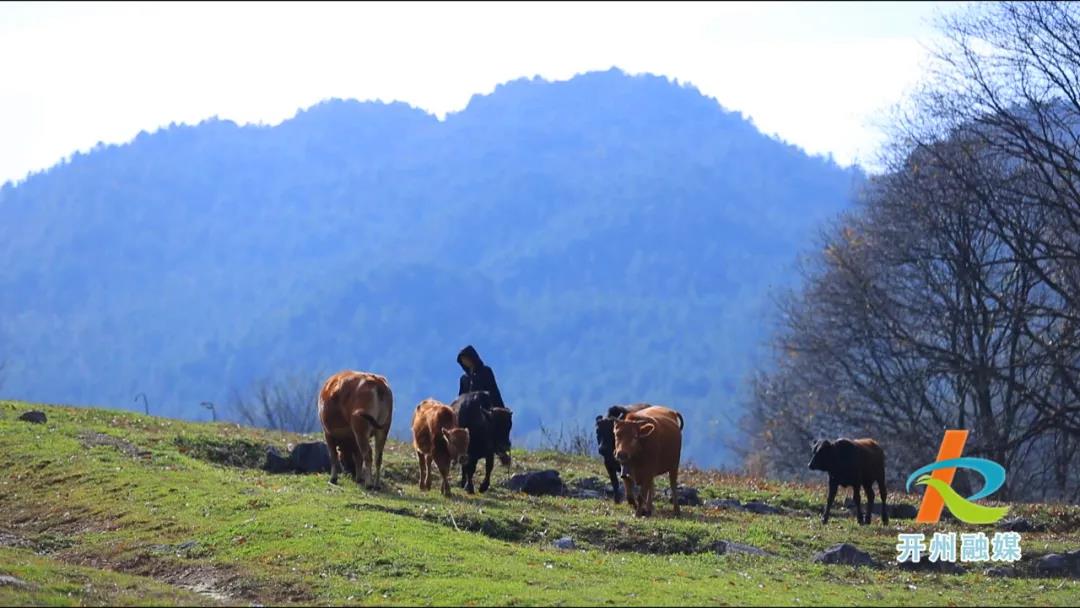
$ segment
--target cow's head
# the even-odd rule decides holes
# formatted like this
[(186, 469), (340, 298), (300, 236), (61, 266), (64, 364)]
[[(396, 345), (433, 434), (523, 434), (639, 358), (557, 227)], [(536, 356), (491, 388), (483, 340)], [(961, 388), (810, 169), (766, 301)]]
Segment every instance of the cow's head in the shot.
[(811, 470), (829, 471), (832, 467), (833, 463), (833, 445), (827, 440), (820, 440), (812, 443), (813, 456), (807, 467)]
[(614, 452), (614, 432), (613, 428), (614, 422), (613, 418), (602, 416), (596, 416), (596, 436), (599, 453), (603, 456), (608, 457), (613, 456)]
[(615, 420), (613, 425), (614, 435), (614, 457), (621, 463), (625, 463), (642, 449), (641, 439), (647, 437), (653, 433), (655, 429), (654, 423), (637, 420)]
[(509, 453), (511, 448), (510, 433), (512, 426), (512, 411), (506, 408), (491, 408), (491, 433), (493, 451), (498, 454), (499, 458), (503, 465), (509, 467), (511, 462), (510, 454)]
[(451, 429), (443, 428), (442, 433), (447, 445), (448, 452), (452, 460), (456, 460), (461, 464), (465, 464), (468, 458), (469, 430), (465, 428), (455, 428)]

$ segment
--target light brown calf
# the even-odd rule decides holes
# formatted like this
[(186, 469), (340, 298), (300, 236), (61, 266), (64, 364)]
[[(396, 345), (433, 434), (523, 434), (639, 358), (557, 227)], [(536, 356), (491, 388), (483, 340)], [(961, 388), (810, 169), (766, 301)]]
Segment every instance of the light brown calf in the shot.
[[(652, 515), (655, 490), (654, 478), (665, 473), (669, 474), (674, 515), (679, 515), (677, 483), (681, 452), (681, 416), (673, 410), (659, 406), (654, 406), (625, 415), (624, 419), (614, 421), (615, 447), (615, 457), (623, 466), (624, 472), (629, 471), (629, 477), (623, 479), (628, 501), (634, 507), (636, 516)], [(634, 484), (638, 485), (639, 493), (637, 499), (631, 502)]]
[(458, 427), (456, 415), (452, 408), (436, 400), (430, 398), (422, 401), (415, 410), (412, 424), (413, 436), (413, 444), (419, 460), (420, 470), (420, 490), (427, 490), (431, 489), (431, 463), (435, 463), (442, 477), (442, 495), (449, 497), (451, 493), (448, 479), (452, 462), (456, 460), (463, 465), (468, 457), (469, 430)]
[[(385, 377), (372, 373), (355, 371), (342, 371), (330, 377), (324, 384), (320, 392), (318, 403), (319, 418), (322, 424), (331, 462), (331, 483), (336, 484), (342, 468), (338, 450), (346, 461), (352, 460), (354, 465), (353, 476), (356, 482), (376, 489), (380, 487), (382, 455), (392, 419), (393, 401), (392, 392)], [(372, 479), (372, 454), (370, 438), (374, 435), (375, 442), (374, 466), (376, 471)]]

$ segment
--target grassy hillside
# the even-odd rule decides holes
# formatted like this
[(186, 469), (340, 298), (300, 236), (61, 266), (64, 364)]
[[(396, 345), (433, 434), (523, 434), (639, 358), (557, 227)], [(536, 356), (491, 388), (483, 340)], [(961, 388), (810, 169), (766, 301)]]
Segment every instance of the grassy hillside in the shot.
[[(25, 585), (0, 585), (0, 604), (260, 603), (369, 604), (662, 604), (1071, 604), (1080, 596), (1077, 581), (1031, 577), (1031, 560), (1043, 554), (1080, 548), (1080, 507), (1015, 506), (1013, 510), (1049, 527), (1047, 532), (1024, 534), (1021, 578), (989, 578), (978, 565), (961, 574), (906, 572), (894, 565), (896, 533), (913, 527), (910, 521), (861, 528), (845, 512), (824, 528), (817, 519), (823, 488), (690, 471), (683, 478), (706, 498), (758, 499), (787, 510), (784, 515), (756, 515), (737, 510), (687, 507), (682, 518), (672, 519), (666, 504), (653, 519), (635, 520), (626, 506), (593, 499), (533, 498), (497, 487), (509, 474), (497, 468), (492, 492), (469, 498), (456, 491), (452, 500), (416, 490), (416, 460), (406, 444), (388, 445), (388, 488), (379, 493), (328, 485), (325, 475), (270, 475), (246, 466), (260, 461), (261, 444), (284, 445), (301, 437), (222, 424), (197, 424), (102, 409), (38, 406), (50, 419), (43, 426), (16, 420), (31, 404), (0, 400), (0, 575), (17, 576)], [(516, 451), (512, 471), (558, 468), (566, 481), (603, 474), (599, 459)], [(846, 540), (886, 564), (878, 570), (812, 564), (812, 554)], [(760, 547), (772, 555), (716, 554), (717, 541), (732, 541)], [(551, 546), (553, 539), (572, 535), (579, 549), (564, 552)]]

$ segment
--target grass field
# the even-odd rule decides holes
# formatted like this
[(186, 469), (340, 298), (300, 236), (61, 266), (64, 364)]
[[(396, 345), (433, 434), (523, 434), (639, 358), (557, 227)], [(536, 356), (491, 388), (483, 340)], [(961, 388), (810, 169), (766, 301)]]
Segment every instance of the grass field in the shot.
[[(909, 605), (1076, 604), (1080, 596), (1079, 581), (1034, 576), (1033, 560), (1044, 554), (1080, 548), (1080, 507), (1014, 505), (1012, 511), (1048, 528), (1042, 533), (1025, 533), (1018, 577), (989, 577), (983, 571), (994, 564), (970, 565), (960, 574), (905, 571), (895, 565), (897, 532), (970, 529), (954, 522), (918, 530), (910, 520), (861, 527), (840, 507), (827, 527), (819, 523), (824, 485), (806, 486), (698, 471), (685, 472), (683, 482), (699, 489), (703, 498), (758, 500), (786, 509), (782, 515), (759, 515), (726, 508), (685, 507), (681, 518), (670, 517), (670, 503), (657, 503), (658, 517), (635, 520), (628, 506), (594, 499), (531, 497), (509, 491), (499, 485), (513, 472), (557, 468), (565, 480), (605, 476), (600, 458), (515, 451), (511, 471), (497, 466), (489, 494), (444, 499), (437, 491), (418, 491), (416, 458), (407, 444), (389, 443), (382, 492), (367, 492), (350, 483), (329, 486), (326, 475), (269, 475), (255, 468), (266, 444), (281, 448), (304, 437), (225, 424), (197, 424), (104, 409), (57, 407), (0, 400), (0, 573), (20, 582), (0, 585), (1, 605), (226, 604), (623, 605), (730, 604), (787, 605), (854, 604)], [(839, 542), (849, 542), (872, 554), (883, 566), (871, 569), (814, 564), (812, 555)], [(771, 555), (717, 554), (720, 540), (753, 545)], [(44, 426), (16, 420), (28, 409), (42, 409), (49, 418)], [(565, 535), (575, 539), (576, 550), (556, 550), (551, 542)], [(893, 492), (893, 502), (916, 503), (917, 497)]]

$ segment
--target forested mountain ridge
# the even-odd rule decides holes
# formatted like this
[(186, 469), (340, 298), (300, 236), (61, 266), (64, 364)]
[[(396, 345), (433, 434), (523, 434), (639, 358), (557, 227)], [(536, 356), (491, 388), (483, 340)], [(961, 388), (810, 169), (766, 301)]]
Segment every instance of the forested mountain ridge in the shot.
[(395, 432), (403, 434), (416, 401), (429, 395), (449, 402), (457, 388), (457, 350), (471, 342), (495, 371), (507, 403), (516, 410), (514, 437), (536, 441), (539, 424), (591, 426), (593, 416), (615, 402), (650, 401), (672, 405), (688, 416), (687, 457), (702, 465), (722, 462), (715, 435), (737, 417), (738, 393), (766, 336), (770, 290), (794, 280), (793, 263), (823, 221), (845, 208), (863, 175), (761, 134), (750, 122), (692, 88), (655, 76), (632, 76), (615, 70), (585, 74), (564, 82), (522, 79), (502, 85), (442, 120), (406, 105), (334, 100), (315, 105), (277, 126), (240, 126), (218, 119), (141, 134), (128, 144), (102, 146), (0, 190), (0, 359), (8, 360), (2, 395), (33, 400), (132, 407), (134, 393), (146, 392), (153, 413), (203, 418), (200, 401), (215, 401), (223, 411), (232, 390), (246, 391), (257, 378), (349, 368), (375, 370), (388, 376), (396, 394)]

